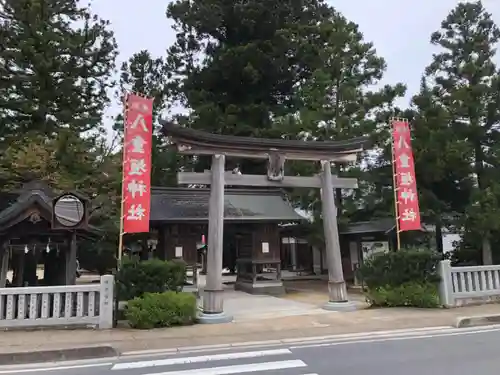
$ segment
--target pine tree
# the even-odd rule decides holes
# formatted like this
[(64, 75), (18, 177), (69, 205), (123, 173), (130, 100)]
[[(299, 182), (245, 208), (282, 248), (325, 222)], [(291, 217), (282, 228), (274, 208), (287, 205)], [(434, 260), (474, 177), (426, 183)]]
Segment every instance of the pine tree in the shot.
[(254, 0), (236, 3), (227, 0), (205, 1), (178, 0), (169, 5), (167, 14), (174, 22), (177, 38), (175, 43), (169, 51), (168, 61), (176, 86), (175, 95), (186, 107), (193, 110), (190, 125), (213, 133), (252, 136), (269, 137), (275, 135), (271, 129), (273, 117), (293, 112), (297, 109), (293, 94), (296, 84), (311, 74), (312, 67), (320, 62), (314, 55), (315, 44), (319, 43), (315, 37), (319, 33), (318, 24), (331, 10), (323, 0), (315, 0), (282, 2), (270, 0)]
[[(379, 146), (387, 140), (388, 133), (379, 134), (383, 124), (393, 109), (395, 99), (404, 95), (406, 87), (402, 84), (387, 85), (375, 91), (372, 86), (378, 84), (386, 69), (385, 60), (377, 54), (373, 44), (365, 41), (357, 25), (349, 21), (341, 14), (332, 9), (332, 15), (320, 25), (321, 48), (315, 49), (322, 62), (309, 78), (299, 85), (296, 95), (300, 107), (299, 114), (290, 116), (281, 124), (280, 131), (292, 137), (297, 134), (307, 132), (307, 138), (318, 140), (344, 140), (362, 136), (370, 137), (373, 141), (372, 146)], [(360, 189), (350, 192), (335, 191), (339, 208), (339, 214), (352, 215), (355, 220), (368, 220), (359, 213), (366, 213), (372, 209), (369, 201), (374, 194), (372, 188), (373, 173), (360, 168), (361, 164), (371, 165), (369, 152), (359, 162), (344, 169), (341, 165), (336, 165), (336, 174), (361, 178)], [(309, 207), (313, 201), (320, 202), (318, 195), (307, 192), (307, 196), (301, 199)], [(301, 174), (319, 173), (317, 165), (307, 172), (303, 169), (304, 163), (296, 164), (301, 166), (295, 172)], [(374, 214), (372, 210), (369, 215), (370, 220)]]
[(81, 7), (77, 0), (4, 0), (0, 9), (0, 140), (7, 140), (13, 137), (23, 137), (28, 131), (53, 137), (60, 129), (69, 128), (78, 134), (98, 129), (101, 124), (103, 112), (108, 102), (107, 91), (112, 85), (110, 78), (113, 71), (117, 48), (112, 32), (108, 28), (109, 23), (92, 14), (89, 8)]
[(468, 151), (468, 146), (458, 137), (450, 123), (451, 118), (439, 99), (438, 92), (433, 92), (424, 76), (421, 81), (420, 92), (412, 98), (412, 145), (414, 156), (421, 215), (426, 224), (433, 224), (436, 228), (436, 247), (441, 253), (443, 249), (442, 236), (442, 227), (455, 227), (459, 225), (460, 218), (466, 209), (473, 185), (471, 177), (471, 168), (468, 160), (465, 156)]
[(499, 72), (493, 61), (496, 51), (496, 45), (500, 38), (500, 31), (480, 1), (467, 3), (460, 3), (455, 7), (441, 24), (441, 29), (431, 35), (431, 44), (440, 47), (440, 52), (435, 55), (433, 61), (426, 70), (426, 76), (439, 103), (446, 111), (450, 119), (449, 124), (459, 143), (464, 147), (462, 157), (473, 166), (470, 174), (476, 181), (476, 187), (469, 198), (465, 226), (477, 234), (481, 240), (483, 264), (492, 264), (491, 237), (492, 232), (500, 229), (500, 221), (497, 214), (500, 203), (500, 186), (495, 172), (500, 163), (496, 151), (499, 138), (500, 108), (500, 79)]
[[(118, 91), (116, 95), (122, 103), (125, 92), (132, 92), (140, 94), (153, 99), (153, 123), (155, 127), (153, 134), (151, 184), (158, 186), (175, 186), (177, 182), (176, 174), (177, 172), (177, 155), (175, 151), (168, 148), (165, 137), (161, 133), (158, 124), (158, 119), (170, 109), (171, 102), (169, 98), (170, 86), (169, 88), (168, 68), (162, 58), (153, 58), (148, 51), (141, 51), (135, 54), (122, 64)], [(119, 115), (116, 119), (114, 128), (122, 135), (123, 130), (123, 116)]]

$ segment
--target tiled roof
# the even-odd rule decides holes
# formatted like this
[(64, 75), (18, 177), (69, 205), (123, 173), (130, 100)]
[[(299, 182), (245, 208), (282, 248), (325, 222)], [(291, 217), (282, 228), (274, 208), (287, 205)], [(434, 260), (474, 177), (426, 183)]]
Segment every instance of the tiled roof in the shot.
[(375, 219), (371, 221), (359, 222), (353, 222), (348, 224), (341, 232), (341, 234), (354, 234), (377, 233), (386, 233), (392, 230), (395, 226), (395, 222), (394, 218), (381, 218), (379, 219)]
[[(259, 221), (288, 222), (305, 220), (302, 216), (298, 215), (290, 204), (284, 198), (280, 190), (248, 189), (228, 189), (225, 193), (224, 205), (225, 221)], [(153, 188), (151, 200), (151, 222), (170, 222), (191, 221), (204, 222), (208, 220), (209, 199), (210, 189), (172, 188)]]

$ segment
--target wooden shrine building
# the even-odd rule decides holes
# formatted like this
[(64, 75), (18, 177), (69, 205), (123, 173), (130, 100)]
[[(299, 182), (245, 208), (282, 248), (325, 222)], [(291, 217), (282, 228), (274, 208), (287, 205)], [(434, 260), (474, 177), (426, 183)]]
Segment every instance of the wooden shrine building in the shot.
[[(281, 243), (279, 225), (286, 223), (297, 223), (304, 220), (285, 199), (280, 189), (257, 189), (226, 189), (224, 196), (224, 240), (223, 263), (228, 269), (236, 265), (237, 276), (236, 289), (254, 293), (262, 293), (279, 294), (284, 292), (281, 276), (281, 261), (280, 257)], [(152, 188), (151, 227), (158, 231), (157, 256), (164, 259), (182, 258), (190, 265), (197, 265), (203, 263), (202, 238), (208, 237), (208, 225), (210, 189), (178, 188)]]
[[(27, 182), (20, 190), (0, 194), (0, 287), (11, 286), (66, 285), (76, 284), (77, 253), (77, 243), (79, 238), (95, 238), (98, 234), (97, 230), (88, 227), (86, 223), (88, 216), (89, 203), (86, 198), (75, 192), (58, 195), (45, 183), (38, 181)], [(43, 279), (38, 279), (37, 270), (43, 264)], [(8, 280), (8, 275), (12, 270), (12, 278)]]

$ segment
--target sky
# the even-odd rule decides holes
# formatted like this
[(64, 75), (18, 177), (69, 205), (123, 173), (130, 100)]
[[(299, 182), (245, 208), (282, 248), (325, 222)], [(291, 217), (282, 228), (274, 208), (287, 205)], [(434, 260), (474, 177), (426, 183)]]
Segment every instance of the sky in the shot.
[[(404, 83), (408, 86), (407, 96), (398, 104), (405, 106), (409, 103), (410, 97), (418, 91), (420, 79), (424, 69), (431, 61), (434, 50), (429, 41), (431, 33), (439, 29), (441, 22), (457, 4), (459, 0), (414, 0), (410, 1), (392, 0), (332, 0), (328, 2), (350, 20), (358, 24), (366, 40), (373, 42), (378, 54), (385, 58), (388, 66), (387, 71), (381, 83), (386, 84)], [(104, 0), (94, 0), (92, 8), (101, 17), (110, 21), (119, 45), (120, 63), (136, 52), (146, 49), (154, 56), (163, 56), (167, 47), (173, 43), (175, 35), (171, 28), (171, 22), (164, 16), (168, 1), (150, 0), (139, 2), (135, 0), (121, 0), (118, 7), (118, 1)], [(500, 26), (500, 0), (483, 0), (483, 4), (492, 15), (496, 23)], [(121, 110), (116, 106), (110, 109), (110, 114)]]

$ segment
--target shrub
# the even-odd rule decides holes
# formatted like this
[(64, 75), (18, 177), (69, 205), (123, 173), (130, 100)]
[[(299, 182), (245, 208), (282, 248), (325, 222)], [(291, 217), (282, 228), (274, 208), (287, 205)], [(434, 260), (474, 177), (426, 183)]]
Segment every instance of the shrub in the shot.
[(429, 250), (409, 249), (403, 249), (399, 251), (378, 254), (365, 261), (358, 271), (358, 275), (366, 287), (366, 294), (369, 301), (375, 306), (392, 306), (435, 307), (439, 305), (438, 290), (437, 286), (440, 280), (438, 272), (438, 266), (442, 256)]
[(164, 261), (156, 259), (141, 261), (128, 259), (124, 259), (116, 278), (117, 282), (117, 295), (120, 301), (130, 300), (136, 297), (140, 297), (147, 293), (160, 293), (168, 291), (175, 291), (180, 292), (185, 284), (186, 278), (186, 264), (182, 261)]
[(409, 249), (403, 249), (399, 251), (378, 254), (366, 260), (358, 270), (358, 275), (365, 285), (370, 288), (393, 286), (398, 286), (410, 282), (422, 284), (439, 282), (438, 266), (442, 256), (429, 250)]
[(390, 307), (409, 307), (432, 308), (437, 307), (440, 305), (437, 285), (430, 283), (423, 284), (408, 282), (408, 283), (398, 286), (377, 287), (372, 289), (368, 289), (366, 295), (369, 301), (373, 306)]
[(196, 318), (197, 308), (196, 297), (191, 293), (179, 293), (171, 291), (160, 293), (145, 293), (142, 297), (138, 297), (128, 302), (127, 308), (125, 311), (125, 316), (132, 328), (144, 329), (148, 329), (178, 325), (194, 324)]

